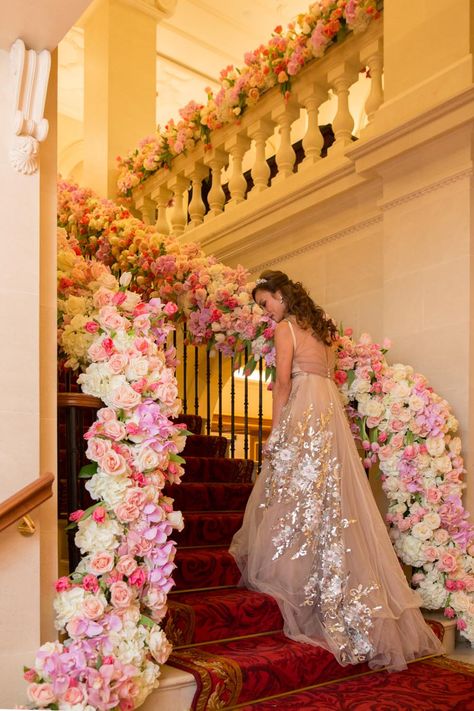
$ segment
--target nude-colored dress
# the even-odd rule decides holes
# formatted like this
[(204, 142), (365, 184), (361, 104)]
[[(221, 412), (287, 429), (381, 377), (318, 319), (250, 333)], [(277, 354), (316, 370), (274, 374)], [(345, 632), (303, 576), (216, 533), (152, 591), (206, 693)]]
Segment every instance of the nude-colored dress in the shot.
[(424, 621), (419, 609), (421, 599), (408, 585), (379, 512), (353, 439), (337, 386), (331, 378), (334, 362), (333, 351), (304, 330), (288, 322), (295, 346), (292, 370), (292, 390), (278, 426), (272, 435), (260, 474), (248, 502), (242, 527), (234, 536), (230, 549), (242, 573), (242, 583), (250, 588), (270, 594), (278, 601), (284, 620), (284, 633), (292, 639), (320, 646), (332, 652), (342, 666), (367, 660), (372, 668), (404, 669), (407, 661), (423, 656), (442, 652), (441, 644)]

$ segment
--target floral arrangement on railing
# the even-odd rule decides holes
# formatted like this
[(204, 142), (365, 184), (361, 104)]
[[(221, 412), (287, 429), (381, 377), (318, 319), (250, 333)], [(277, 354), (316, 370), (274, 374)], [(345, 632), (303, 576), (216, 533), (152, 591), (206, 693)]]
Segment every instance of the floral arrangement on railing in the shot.
[(166, 597), (173, 584), (175, 542), (169, 539), (173, 529), (182, 530), (182, 512), (173, 511), (173, 500), (163, 495), (164, 484), (179, 482), (183, 471), (178, 453), (183, 449), (187, 431), (169, 420), (180, 412), (175, 370), (175, 348), (165, 348), (171, 326), (166, 313), (175, 309), (155, 298), (145, 304), (139, 294), (126, 290), (130, 275), (124, 274), (119, 283), (104, 264), (82, 258), (77, 242), (59, 230), (59, 270), (60, 342), (71, 366), (90, 363), (78, 380), (84, 392), (98, 397), (105, 403), (87, 434), (87, 457), (93, 462), (82, 469), (81, 476), (89, 479), (85, 486), (96, 503), (71, 515), (72, 524), (78, 528), (74, 541), (84, 555), (73, 573), (56, 581), (56, 627), (66, 639), (42, 645), (36, 656), (34, 666), (25, 670), (28, 696), (35, 708), (121, 710), (137, 708), (158, 684), (160, 665), (166, 661), (172, 648), (159, 624), (166, 612)]
[[(458, 628), (467, 639), (474, 643), (474, 534), (461, 503), (463, 464), (460, 439), (456, 434), (458, 425), (447, 402), (434, 393), (423, 376), (415, 373), (409, 366), (387, 364), (388, 344), (376, 345), (365, 335), (356, 343), (348, 330), (341, 335), (337, 345), (338, 356), (335, 377), (345, 401), (355, 437), (359, 437), (366, 453), (364, 464), (367, 468), (379, 463), (384, 490), (390, 502), (388, 519), (395, 548), (402, 561), (417, 568), (412, 579), (428, 609), (444, 607), (447, 617), (456, 617)], [(262, 312), (250, 299), (249, 275), (242, 269), (232, 270), (206, 256), (193, 244), (180, 245), (175, 239), (163, 237), (133, 218), (119, 219), (116, 223), (100, 217), (101, 207), (96, 198), (85, 196), (76, 186), (60, 185), (60, 224), (67, 224), (89, 256), (105, 253), (114, 272), (132, 270), (135, 288), (171, 301), (177, 308), (173, 318), (186, 319), (190, 339), (232, 355), (248, 346), (252, 355), (247, 367), (249, 371), (264, 357), (268, 376), (274, 363), (273, 323), (262, 319)], [(105, 200), (103, 208), (105, 215), (113, 214), (113, 203)]]
[(243, 66), (239, 68), (228, 66), (220, 72), (220, 90), (214, 95), (211, 89), (206, 88), (207, 100), (205, 104), (190, 101), (180, 112), (181, 120), (177, 123), (170, 119), (164, 129), (144, 138), (135, 149), (124, 158), (118, 158), (119, 171), (118, 188), (120, 194), (130, 196), (133, 189), (162, 167), (169, 167), (175, 157), (194, 148), (200, 140), (209, 145), (211, 132), (225, 125), (239, 120), (246, 108), (255, 105), (264, 93), (275, 86), (279, 86), (286, 98), (290, 92), (291, 81), (311, 59), (321, 57), (331, 44), (341, 41), (349, 31), (360, 32), (366, 28), (371, 20), (379, 16), (379, 7), (381, 3), (376, 0), (320, 0), (311, 4), (306, 12), (299, 14), (295, 22), (290, 23), (286, 31), (280, 26), (276, 27), (270, 40), (253, 51), (245, 53)]

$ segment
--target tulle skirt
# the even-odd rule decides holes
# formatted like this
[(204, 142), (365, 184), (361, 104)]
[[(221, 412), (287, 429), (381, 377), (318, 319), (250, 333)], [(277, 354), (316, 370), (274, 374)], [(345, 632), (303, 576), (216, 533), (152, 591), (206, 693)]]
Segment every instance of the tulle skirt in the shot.
[(277, 600), (284, 620), (284, 632), (291, 639), (323, 647), (333, 653), (341, 665), (367, 661), (372, 668), (404, 669), (408, 661), (424, 656), (442, 653), (442, 645), (420, 615), (420, 597), (409, 587), (374, 499), (350, 430), (337, 387), (332, 380), (314, 374), (302, 373), (294, 377), (291, 395), (268, 445), (262, 469), (248, 502), (242, 527), (234, 536), (230, 549), (242, 573), (242, 585), (269, 594)]

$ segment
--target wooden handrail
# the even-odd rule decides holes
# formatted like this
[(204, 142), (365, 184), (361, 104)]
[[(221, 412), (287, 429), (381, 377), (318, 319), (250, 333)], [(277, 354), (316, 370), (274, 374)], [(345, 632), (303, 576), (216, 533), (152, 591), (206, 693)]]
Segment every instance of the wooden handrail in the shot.
[(51, 473), (46, 473), (24, 487), (0, 504), (0, 531), (4, 530), (12, 524), (21, 519), (27, 514), (52, 496), (52, 486), (55, 476)]
[(86, 408), (99, 409), (104, 406), (104, 403), (98, 398), (78, 392), (77, 393), (69, 392), (59, 392), (57, 395), (57, 401), (58, 407), (82, 407)]

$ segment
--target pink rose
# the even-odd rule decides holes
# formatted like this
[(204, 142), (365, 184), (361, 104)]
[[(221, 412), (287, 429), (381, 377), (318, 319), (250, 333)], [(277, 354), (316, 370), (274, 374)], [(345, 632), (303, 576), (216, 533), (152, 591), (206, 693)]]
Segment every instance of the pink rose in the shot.
[(437, 543), (441, 544), (445, 544), (449, 539), (449, 535), (447, 531), (445, 529), (439, 528), (434, 533), (434, 538)]
[(98, 410), (97, 415), (98, 420), (102, 422), (106, 422), (117, 419), (115, 411), (111, 408), (109, 407), (105, 407)]
[(139, 393), (135, 392), (128, 384), (124, 383), (113, 392), (111, 400), (114, 407), (125, 410), (129, 410), (137, 406), (141, 401), (141, 397)]
[(455, 612), (453, 608), (449, 607), (446, 607), (444, 611), (444, 616), (445, 616), (450, 619), (454, 618), (455, 616)]
[(36, 670), (32, 668), (25, 670), (23, 674), (23, 679), (29, 683), (34, 682), (38, 679), (38, 676)]
[(107, 440), (99, 438), (93, 438), (89, 440), (88, 445), (86, 453), (87, 458), (93, 461), (97, 461), (107, 453), (111, 448), (111, 443)]
[(95, 306), (100, 309), (101, 308), (112, 303), (114, 295), (114, 293), (107, 289), (102, 288), (94, 293), (93, 300)]
[(114, 374), (119, 374), (124, 370), (128, 363), (128, 358), (126, 355), (119, 353), (114, 353), (110, 358), (108, 362), (108, 366)]
[(141, 509), (146, 501), (146, 496), (142, 490), (137, 488), (129, 488), (125, 495), (125, 503), (133, 505)]
[(115, 441), (125, 439), (126, 435), (126, 429), (125, 424), (117, 420), (111, 420), (104, 423), (103, 428), (104, 435), (105, 435)]
[(428, 502), (434, 504), (439, 502), (441, 498), (441, 494), (437, 488), (432, 487), (426, 490), (426, 498)]
[(456, 556), (450, 553), (444, 553), (438, 562), (437, 567), (440, 571), (449, 573), (455, 571), (457, 567), (458, 563)]
[(29, 700), (35, 704), (35, 708), (44, 708), (56, 701), (56, 697), (53, 691), (52, 685), (48, 683), (31, 683), (27, 689), (27, 693)]
[(178, 395), (176, 383), (162, 383), (157, 386), (155, 390), (157, 396), (165, 405), (169, 406), (173, 405)]
[(105, 508), (101, 506), (99, 506), (93, 511), (92, 516), (93, 520), (98, 523), (104, 523), (106, 519), (107, 513)]
[(93, 555), (89, 562), (88, 566), (89, 572), (95, 575), (101, 575), (112, 570), (114, 565), (114, 556), (110, 553), (106, 551), (102, 551), (104, 552), (99, 552)]
[(92, 344), (91, 345), (88, 350), (88, 354), (92, 362), (102, 362), (108, 360), (108, 355), (106, 350), (101, 342), (97, 341)]
[(131, 555), (127, 555), (121, 557), (118, 562), (116, 567), (119, 572), (124, 575), (128, 577), (132, 575), (132, 573), (136, 570), (138, 566), (136, 561)]
[(71, 584), (67, 576), (61, 576), (55, 583), (55, 589), (57, 593), (62, 592), (70, 589), (71, 588)]
[(111, 604), (115, 607), (123, 608), (128, 607), (132, 599), (132, 592), (127, 584), (123, 581), (119, 581), (112, 584), (110, 588), (111, 596)]
[(432, 562), (433, 562), (438, 559), (439, 553), (438, 549), (433, 546), (429, 546), (425, 548), (422, 550), (427, 561)]
[(120, 521), (127, 523), (129, 523), (135, 520), (139, 517), (140, 513), (139, 509), (135, 505), (128, 503), (123, 503), (118, 506), (115, 510), (115, 514)]
[(151, 328), (151, 324), (149, 316), (147, 314), (143, 314), (136, 317), (133, 322), (133, 328), (137, 331), (143, 331), (147, 332)]
[(97, 319), (104, 330), (116, 331), (123, 327), (125, 322), (123, 317), (119, 314), (115, 306), (110, 305), (106, 305), (100, 309)]
[(77, 522), (78, 521), (84, 516), (85, 511), (80, 509), (73, 512), (69, 515), (69, 520), (73, 522)]
[(135, 587), (140, 588), (144, 585), (147, 580), (147, 576), (143, 568), (137, 568), (136, 569), (129, 578), (129, 583)]
[(467, 627), (467, 624), (464, 619), (460, 618), (457, 621), (456, 625), (458, 630), (460, 631), (464, 631)]
[(84, 697), (83, 693), (79, 687), (70, 686), (62, 696), (62, 701), (72, 706), (79, 704), (83, 701)]
[(82, 586), (84, 590), (91, 592), (97, 592), (99, 588), (99, 584), (97, 579), (95, 575), (90, 574), (86, 574), (82, 581)]
[(102, 471), (109, 475), (115, 476), (119, 476), (127, 473), (127, 463), (124, 457), (123, 457), (112, 449), (111, 449), (104, 455), (98, 461), (99, 466)]
[(99, 326), (96, 322), (92, 321), (90, 321), (85, 324), (85, 330), (89, 333), (95, 333), (99, 330)]
[(178, 311), (178, 308), (176, 304), (172, 302), (167, 302), (163, 308), (163, 310), (168, 316), (172, 316), (174, 314)]
[(85, 616), (89, 619), (95, 620), (99, 618), (103, 614), (104, 610), (104, 604), (98, 597), (94, 596), (87, 596), (82, 605), (82, 610)]

